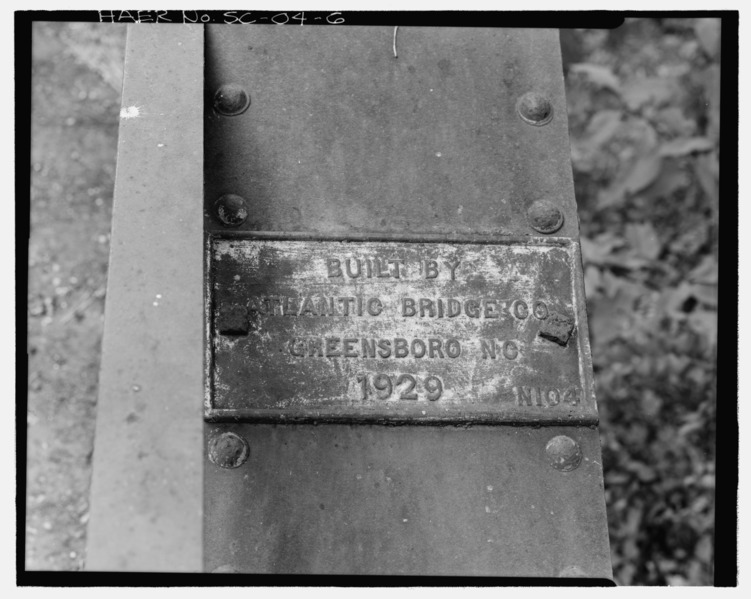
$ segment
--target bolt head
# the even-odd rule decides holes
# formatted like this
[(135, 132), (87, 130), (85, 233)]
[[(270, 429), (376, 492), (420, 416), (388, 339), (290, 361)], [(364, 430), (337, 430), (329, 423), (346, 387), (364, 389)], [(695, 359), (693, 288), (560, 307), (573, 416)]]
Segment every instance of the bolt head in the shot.
[(250, 98), (246, 91), (240, 86), (236, 84), (224, 84), (216, 92), (214, 98), (214, 110), (220, 114), (227, 116), (235, 116), (241, 114), (246, 111), (250, 104)]
[(229, 432), (225, 432), (211, 438), (208, 445), (208, 456), (210, 461), (214, 464), (222, 468), (232, 469), (241, 466), (248, 459), (250, 451), (247, 441), (235, 433)]
[(578, 443), (570, 437), (563, 435), (559, 435), (551, 439), (546, 446), (546, 453), (553, 468), (565, 472), (573, 471), (579, 466), (582, 460), (582, 454), (581, 449)]
[(533, 202), (529, 207), (527, 211), (527, 215), (530, 226), (537, 231), (546, 234), (554, 233), (560, 229), (564, 221), (564, 217), (562, 212), (558, 206), (552, 201), (543, 199)]
[(526, 123), (537, 126), (545, 125), (551, 121), (553, 117), (553, 107), (546, 95), (536, 92), (527, 92), (519, 98), (516, 105), (518, 114)]
[(248, 212), (245, 200), (240, 196), (233, 194), (227, 194), (220, 197), (215, 204), (215, 210), (219, 219), (224, 225), (233, 227), (238, 226), (245, 222), (248, 216)]

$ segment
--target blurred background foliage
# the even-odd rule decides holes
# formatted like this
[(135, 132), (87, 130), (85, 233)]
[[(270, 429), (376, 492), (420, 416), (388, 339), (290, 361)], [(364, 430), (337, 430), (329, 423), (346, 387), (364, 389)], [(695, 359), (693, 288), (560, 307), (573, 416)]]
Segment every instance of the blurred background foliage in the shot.
[(567, 30), (562, 33), (573, 168), (579, 212), (587, 298), (598, 401), (613, 568), (618, 584), (708, 585), (713, 581), (715, 414), (715, 379), (717, 334), (720, 29), (719, 19), (630, 19), (616, 30)]
[[(720, 25), (718, 19), (664, 19), (632, 19), (616, 30), (562, 30), (561, 36), (567, 92), (572, 158), (581, 227), (586, 286), (601, 425), (606, 497), (615, 580), (621, 585), (712, 584), (714, 505), (715, 373), (717, 330), (717, 263)], [(78, 23), (37, 23), (34, 32), (33, 83), (32, 220), (29, 278), (29, 386), (26, 562), (29, 569), (72, 570), (83, 568), (98, 367), (125, 31), (119, 26)]]

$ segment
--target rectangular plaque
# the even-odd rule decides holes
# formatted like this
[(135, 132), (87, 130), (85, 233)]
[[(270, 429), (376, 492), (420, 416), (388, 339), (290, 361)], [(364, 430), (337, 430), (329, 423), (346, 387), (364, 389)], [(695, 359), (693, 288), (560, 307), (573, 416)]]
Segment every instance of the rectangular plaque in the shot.
[(213, 237), (208, 246), (207, 415), (208, 420), (413, 422), (420, 423), (597, 422), (597, 415), (591, 381), (583, 364), (590, 360), (578, 265), (579, 245), (565, 239), (514, 239), (496, 243), (377, 241), (331, 241)]

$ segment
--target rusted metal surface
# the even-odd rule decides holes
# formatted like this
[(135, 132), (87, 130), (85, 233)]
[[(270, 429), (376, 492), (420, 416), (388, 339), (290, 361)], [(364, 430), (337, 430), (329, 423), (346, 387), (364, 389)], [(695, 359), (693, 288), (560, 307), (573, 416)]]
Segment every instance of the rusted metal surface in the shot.
[(131, 26), (128, 32), (108, 282), (91, 491), (86, 569), (97, 571), (201, 571), (202, 559), (202, 429), (201, 416), (203, 309), (201, 275), (203, 262), (202, 179), (202, 146), (203, 28), (185, 25)]
[[(576, 321), (578, 252), (575, 244), (563, 239), (506, 239), (499, 244), (300, 241), (232, 238), (211, 240), (209, 266), (211, 294), (208, 327), (211, 348), (207, 406), (208, 418), (297, 421), (472, 422), (597, 423), (597, 413), (590, 378), (586, 376), (587, 339), (572, 335)], [(562, 318), (569, 323), (564, 341)]]
[[(611, 572), (602, 493), (602, 471), (597, 430), (584, 427), (487, 427), (457, 428), (344, 425), (310, 425), (224, 424), (207, 426), (208, 439), (218, 432), (232, 431), (246, 438), (250, 446), (250, 459), (237, 469), (224, 469), (205, 461), (206, 488), (214, 490), (206, 504), (206, 571), (225, 566), (240, 572), (492, 576), (570, 576), (576, 567), (582, 576), (608, 578)], [(578, 468), (567, 472), (552, 468), (546, 447), (551, 439), (564, 434), (580, 445), (582, 458)]]
[[(251, 27), (207, 26), (204, 197), (207, 264), (205, 354), (208, 419), (205, 428), (205, 570), (218, 572), (611, 577), (596, 418), (558, 37), (556, 31), (487, 29), (389, 28)], [(401, 315), (399, 305), (406, 298), (434, 300), (462, 299), (463, 317), (439, 318)], [(248, 460), (234, 469), (210, 462), (212, 441), (231, 431), (249, 443)], [(453, 255), (473, 265), (466, 278), (451, 280), (446, 270), (427, 280), (425, 259), (450, 263)], [(414, 357), (423, 350), (413, 340), (459, 340), (458, 358)], [(240, 115), (213, 105), (223, 85), (244, 91), (252, 101)], [(499, 314), (510, 311), (510, 318), (475, 318), (466, 314), (467, 299), (498, 298)], [(391, 340), (390, 357), (348, 357), (343, 353), (363, 351), (362, 339)], [(325, 316), (320, 305), (304, 303), (311, 294), (330, 298), (351, 313)], [(381, 299), (382, 313), (359, 316), (357, 297)], [(496, 358), (482, 358), (481, 337), (494, 338)], [(347, 259), (358, 259), (365, 278), (347, 276)], [(568, 388), (581, 388), (581, 403), (562, 402)], [(411, 381), (401, 375), (414, 376), (417, 399), (401, 399)], [(406, 340), (409, 356), (393, 357), (398, 338)], [(364, 301), (362, 311), (378, 312), (380, 304)], [(227, 206), (248, 212), (228, 220)], [(219, 201), (228, 196), (242, 197), (243, 204)], [(374, 398), (357, 399), (363, 388)], [(312, 419), (320, 425), (288, 423)], [(519, 398), (512, 388), (528, 388)]]

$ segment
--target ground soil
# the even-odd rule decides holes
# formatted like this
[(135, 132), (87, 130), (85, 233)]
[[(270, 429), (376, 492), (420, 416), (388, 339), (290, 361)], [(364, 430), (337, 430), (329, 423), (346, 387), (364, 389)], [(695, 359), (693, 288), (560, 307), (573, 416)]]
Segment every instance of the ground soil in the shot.
[(30, 570), (79, 570), (83, 565), (94, 432), (100, 347), (106, 284), (124, 38), (124, 29), (119, 26), (96, 26), (79, 23), (38, 23), (33, 27), (32, 85), (31, 223), (29, 246), (28, 297), (29, 312), (28, 347), (29, 354), (27, 474), (26, 567)]

